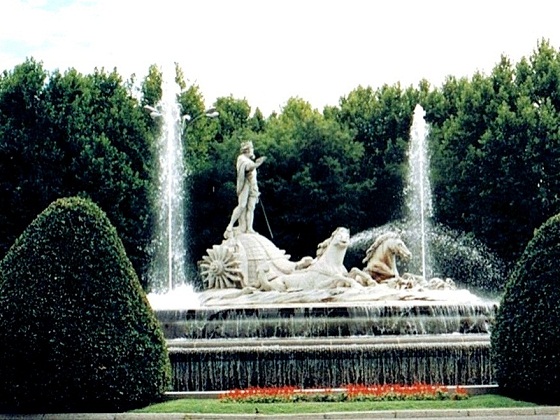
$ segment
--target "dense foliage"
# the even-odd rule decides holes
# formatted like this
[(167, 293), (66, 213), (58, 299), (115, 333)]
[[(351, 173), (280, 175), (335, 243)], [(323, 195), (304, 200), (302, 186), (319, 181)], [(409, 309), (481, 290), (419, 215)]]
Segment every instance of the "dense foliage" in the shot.
[[(560, 210), (560, 53), (543, 39), (531, 55), (514, 64), (503, 56), (489, 75), (478, 73), (469, 79), (449, 76), (440, 88), (431, 87), (425, 79), (417, 87), (383, 86), (377, 89), (359, 86), (340, 99), (339, 105), (326, 107), (321, 114), (301, 98), (289, 98), (281, 112), (265, 117), (245, 100), (224, 96), (211, 105), (221, 113), (217, 119), (204, 118), (204, 98), (196, 85), (187, 86), (182, 70), (176, 67), (176, 81), (182, 90), (178, 97), (182, 113), (192, 117), (182, 132), (187, 170), (185, 176), (191, 203), (185, 210), (188, 221), (188, 246), (193, 267), (209, 247), (220, 242), (235, 202), (235, 162), (241, 140), (253, 140), (257, 154), (269, 157), (259, 171), (261, 202), (257, 207), (255, 221), (257, 231), (268, 236), (295, 258), (314, 254), (316, 245), (341, 224), (355, 233), (403, 219), (409, 134), (414, 106), (422, 104), (430, 127), (429, 142), (435, 222), (476, 238), (511, 265), (518, 258), (534, 229)], [(156, 105), (161, 97), (163, 77), (159, 69), (153, 65), (136, 93), (133, 81), (123, 83), (116, 72), (108, 74), (100, 71), (84, 76), (73, 70), (48, 74), (37, 61), (29, 60), (0, 77), (0, 200), (5, 203), (0, 210), (0, 257), (38, 212), (57, 197), (80, 195), (92, 198), (108, 215), (122, 239), (132, 263), (144, 282), (153, 237), (156, 158), (153, 145), (161, 127), (142, 107)]]
[[(354, 140), (352, 133), (334, 120), (326, 118), (304, 101), (293, 99), (286, 104), (283, 114), (268, 123), (267, 131), (254, 141), (260, 148), (260, 152), (268, 157), (260, 172), (262, 201), (266, 206), (271, 230), (275, 236), (275, 242), (298, 258), (305, 255), (314, 255), (316, 245), (325, 239), (339, 226), (347, 226), (351, 219), (361, 219), (362, 213), (360, 206), (356, 206), (355, 199), (369, 183), (359, 178), (360, 163), (364, 153), (364, 146)], [(268, 228), (262, 222), (262, 210), (260, 232), (268, 234)]]
[(555, 404), (560, 400), (560, 390), (558, 383), (560, 376), (560, 288), (558, 284), (560, 269), (558, 262), (560, 258), (560, 214), (551, 218), (540, 227), (525, 249), (506, 285), (505, 290), (496, 318), (496, 324), (492, 332), (492, 348), (496, 369), (496, 376), (501, 390), (505, 395), (525, 400)]
[(145, 126), (150, 117), (144, 114), (116, 72), (108, 74), (101, 71), (85, 76), (72, 69), (63, 74), (57, 71), (48, 74), (39, 63), (29, 60), (0, 76), (0, 219), (0, 258), (31, 221), (54, 200), (61, 197), (78, 195), (90, 197), (105, 211), (117, 229), (135, 269), (142, 273), (146, 263), (152, 213), (150, 205), (151, 163), (153, 159), (150, 146), (152, 137)]
[(432, 126), (431, 144), (434, 155), (432, 161), (434, 173), (433, 185), (437, 220), (453, 228), (472, 233), (511, 263), (517, 259), (536, 228), (559, 210), (560, 169), (560, 54), (543, 40), (531, 57), (522, 59), (515, 67), (504, 56), (488, 77), (477, 73), (471, 80), (450, 77), (439, 91), (433, 93), (426, 104), (427, 117)]
[(53, 203), (32, 222), (14, 244), (0, 264), (0, 409), (4, 412), (114, 412), (143, 406), (160, 399), (170, 382), (170, 364), (162, 333), (116, 231), (104, 213), (91, 201), (79, 198), (65, 198)]

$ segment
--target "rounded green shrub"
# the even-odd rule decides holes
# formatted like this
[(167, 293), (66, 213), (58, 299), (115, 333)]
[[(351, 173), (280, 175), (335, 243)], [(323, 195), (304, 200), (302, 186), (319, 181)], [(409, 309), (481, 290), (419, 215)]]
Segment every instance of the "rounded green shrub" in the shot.
[(170, 382), (170, 363), (162, 332), (116, 231), (99, 207), (89, 200), (74, 197), (59, 199), (53, 203), (34, 220), (16, 241), (0, 264), (0, 412), (114, 412), (140, 407), (161, 399)]
[(497, 380), (502, 393), (514, 398), (543, 403), (558, 403), (560, 399), (560, 215), (556, 215), (544, 223), (535, 233), (516, 265), (506, 285), (503, 297), (496, 316), (496, 323), (492, 333), (491, 342)]

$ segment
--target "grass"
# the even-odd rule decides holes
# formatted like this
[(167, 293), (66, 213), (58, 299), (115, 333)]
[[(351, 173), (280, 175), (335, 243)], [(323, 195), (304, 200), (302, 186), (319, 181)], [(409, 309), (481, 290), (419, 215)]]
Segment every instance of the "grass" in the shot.
[(319, 413), (328, 412), (363, 411), (427, 410), (440, 409), (464, 409), (532, 407), (536, 404), (515, 400), (495, 394), (472, 396), (464, 400), (420, 401), (389, 401), (332, 403), (318, 402), (278, 403), (264, 403), (226, 402), (215, 399), (179, 399), (151, 405), (142, 409), (134, 410), (135, 413), (202, 413), (225, 414), (253, 414), (257, 413), (270, 415), (277, 414)]

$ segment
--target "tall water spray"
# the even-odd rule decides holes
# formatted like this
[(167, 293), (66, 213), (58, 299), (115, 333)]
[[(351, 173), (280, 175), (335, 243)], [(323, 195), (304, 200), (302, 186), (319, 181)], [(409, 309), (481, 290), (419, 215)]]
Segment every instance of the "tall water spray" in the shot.
[(410, 139), (408, 155), (409, 167), (408, 183), (405, 192), (408, 213), (407, 218), (412, 231), (416, 232), (418, 237), (416, 242), (420, 247), (422, 277), (426, 278), (431, 275), (430, 266), (431, 261), (427, 238), (430, 228), (430, 220), (432, 216), (432, 200), (431, 189), (429, 179), (429, 172), (430, 164), (427, 149), (427, 140), (429, 129), (427, 124), (424, 118), (425, 112), (421, 105), (417, 104), (415, 108), (410, 133)]
[(455, 231), (433, 221), (432, 193), (430, 183), (430, 164), (427, 143), (430, 128), (424, 119), (425, 113), (421, 105), (416, 105), (414, 112), (410, 131), (408, 157), (408, 176), (404, 192), (406, 204), (405, 219), (392, 221), (384, 225), (371, 228), (353, 235), (350, 242), (350, 254), (361, 258), (372, 243), (378, 236), (390, 231), (399, 233), (412, 253), (412, 259), (407, 262), (400, 261), (402, 271), (421, 275), (428, 280), (434, 277), (449, 277), (459, 284), (488, 293), (499, 290), (506, 275), (506, 267), (503, 261), (491, 252), (486, 246), (471, 235), (459, 231)]
[(150, 282), (154, 290), (161, 292), (169, 291), (186, 282), (186, 251), (185, 238), (186, 234), (185, 209), (185, 169), (183, 157), (182, 136), (182, 121), (180, 108), (177, 99), (179, 88), (177, 84), (163, 80), (162, 87), (162, 96), (161, 100), (152, 112), (152, 117), (161, 118), (161, 133), (157, 143), (158, 163), (158, 183), (156, 211), (157, 224), (154, 232), (152, 262), (150, 273)]

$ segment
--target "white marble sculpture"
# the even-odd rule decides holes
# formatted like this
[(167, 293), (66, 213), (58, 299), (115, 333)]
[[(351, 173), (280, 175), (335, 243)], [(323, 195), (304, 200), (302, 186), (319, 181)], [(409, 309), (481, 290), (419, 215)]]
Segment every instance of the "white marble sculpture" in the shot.
[(352, 270), (350, 274), (342, 263), (348, 247), (350, 239), (350, 231), (346, 228), (338, 227), (328, 239), (319, 244), (316, 258), (310, 261), (308, 265), (300, 269), (294, 269), (291, 273), (278, 275), (272, 274), (269, 265), (265, 262), (260, 266), (257, 275), (260, 289), (266, 291), (274, 290), (279, 291), (315, 290), (328, 289), (339, 287), (361, 287), (375, 283), (370, 276), (359, 270)]
[(241, 144), (240, 150), (240, 154), (237, 159), (236, 168), (237, 172), (236, 189), (238, 200), (238, 204), (233, 211), (230, 221), (224, 234), (225, 239), (233, 236), (234, 223), (238, 223), (237, 231), (240, 233), (256, 233), (253, 229), (253, 222), (256, 203), (258, 202), (259, 192), (257, 181), (257, 168), (265, 161), (266, 157), (260, 157), (255, 160), (254, 149), (252, 142), (248, 141)]
[(265, 158), (254, 159), (253, 143), (246, 142), (241, 145), (241, 152), (237, 161), (237, 187), (238, 203), (227, 226), (222, 243), (211, 248), (199, 263), (200, 271), (206, 290), (200, 294), (201, 302), (208, 305), (239, 304), (288, 303), (344, 301), (407, 300), (441, 300), (440, 291), (456, 290), (454, 282), (449, 279), (425, 279), (420, 276), (407, 273), (401, 276), (397, 268), (397, 259), (408, 259), (412, 254), (397, 234), (390, 232), (379, 236), (369, 247), (363, 261), (365, 268), (352, 268), (349, 272), (344, 265), (344, 258), (350, 242), (350, 231), (344, 227), (337, 228), (330, 237), (318, 245), (316, 257), (304, 257), (298, 261), (291, 261), (286, 252), (278, 248), (268, 239), (253, 230), (253, 215), (259, 194), (255, 172)]
[(410, 259), (411, 254), (407, 247), (397, 234), (393, 232), (388, 232), (379, 236), (366, 251), (366, 255), (362, 262), (367, 264), (364, 271), (371, 275), (374, 280), (381, 282), (399, 277), (397, 266), (397, 256), (406, 260)]

